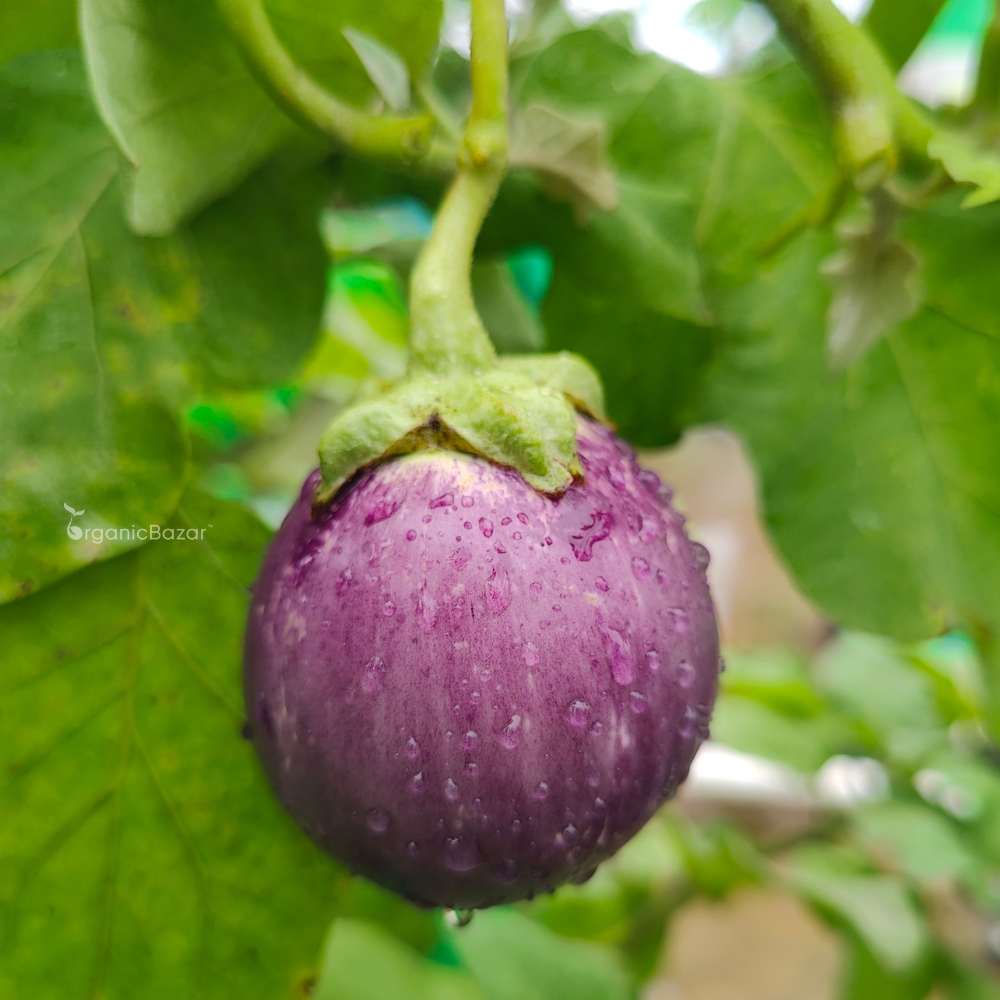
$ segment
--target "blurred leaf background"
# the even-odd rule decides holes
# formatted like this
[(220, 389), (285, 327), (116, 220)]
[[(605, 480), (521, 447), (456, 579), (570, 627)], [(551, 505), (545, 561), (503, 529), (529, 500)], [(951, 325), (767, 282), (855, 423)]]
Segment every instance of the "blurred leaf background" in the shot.
[[(3, 729), (0, 750), (0, 997), (622, 998), (986, 998), (1000, 996), (1000, 382), (999, 208), (964, 208), (960, 190), (881, 210), (845, 189), (824, 106), (756, 3), (512, 4), (513, 169), (479, 244), (475, 299), (499, 350), (576, 349), (602, 370), (614, 421), (676, 487), (695, 533), (710, 546), (728, 662), (711, 735), (684, 792), (585, 885), (460, 921), (413, 908), (322, 858), (274, 804), (242, 735), (238, 653), (247, 596), (263, 547), (314, 461), (317, 434), (341, 405), (402, 371), (406, 355), (406, 280), (443, 179), (333, 152), (279, 110), (245, 67), (210, 4), (149, 0), (11, 1), (0, 14), (0, 628)], [(334, 93), (357, 104), (420, 98), (457, 121), (467, 102), (463, 3), (274, 0), (268, 8), (287, 47)], [(859, 15), (911, 92), (938, 106), (938, 121), (992, 144), (1000, 133), (1000, 94), (973, 94), (975, 62), (998, 31), (990, 3), (877, 0)], [(203, 540), (182, 545), (124, 537), (95, 544), (66, 534), (64, 502), (81, 509), (87, 526), (212, 526)]]

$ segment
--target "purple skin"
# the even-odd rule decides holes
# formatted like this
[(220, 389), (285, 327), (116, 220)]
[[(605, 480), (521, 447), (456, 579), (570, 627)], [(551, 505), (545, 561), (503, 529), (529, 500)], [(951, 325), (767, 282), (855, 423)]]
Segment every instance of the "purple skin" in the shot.
[(312, 837), (346, 866), (422, 905), (472, 908), (525, 899), (569, 881), (582, 881), (633, 836), (682, 782), (707, 731), (720, 669), (717, 626), (705, 575), (707, 551), (689, 540), (656, 475), (640, 469), (631, 450), (604, 426), (581, 418), (577, 438), (586, 476), (556, 501), (537, 493), (516, 474), (475, 457), (444, 451), (422, 452), (386, 462), (354, 479), (317, 517), (310, 510), (318, 473), (311, 474), (273, 542), (255, 587), (245, 646), (245, 691), (254, 742), (282, 802)]

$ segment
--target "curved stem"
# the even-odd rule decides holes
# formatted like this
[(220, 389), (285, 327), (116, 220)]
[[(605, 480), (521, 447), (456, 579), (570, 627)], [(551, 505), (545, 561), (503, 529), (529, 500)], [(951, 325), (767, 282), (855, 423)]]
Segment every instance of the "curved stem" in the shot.
[(503, 179), (507, 155), (507, 30), (503, 0), (472, 0), (472, 39), (471, 70), (473, 95), (457, 172), (437, 212), (431, 233), (416, 263), (411, 278), (411, 308), (410, 369), (443, 373), (457, 370), (474, 371), (492, 366), (496, 354), (476, 309), (471, 288), (471, 266), (476, 239)]
[(787, 39), (810, 69), (824, 92), (834, 114), (838, 141), (847, 166), (855, 174), (872, 169), (891, 169), (895, 159), (892, 107), (895, 84), (891, 73), (871, 39), (844, 16), (830, 0), (764, 0)]
[(296, 63), (274, 31), (261, 0), (218, 0), (219, 8), (232, 34), (242, 50), (251, 69), (261, 82), (289, 112), (301, 121), (361, 153), (374, 156), (411, 159), (423, 155), (429, 147), (434, 123), (429, 116), (412, 116), (408, 117), (368, 114), (336, 98), (317, 82)]

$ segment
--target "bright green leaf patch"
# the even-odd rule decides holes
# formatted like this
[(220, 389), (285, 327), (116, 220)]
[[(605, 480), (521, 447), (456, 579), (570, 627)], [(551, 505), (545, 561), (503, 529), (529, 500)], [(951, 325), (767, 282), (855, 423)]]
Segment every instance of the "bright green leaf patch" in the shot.
[[(819, 110), (801, 77), (788, 67), (733, 80), (710, 80), (652, 55), (638, 55), (611, 34), (597, 27), (571, 33), (515, 65), (515, 99), (523, 104), (540, 104), (583, 122), (599, 112), (608, 139), (607, 161), (614, 173), (617, 201), (579, 215), (552, 201), (526, 181), (509, 187), (487, 227), (486, 240), (510, 245), (527, 239), (554, 249), (553, 283), (542, 310), (550, 345), (582, 352), (603, 372), (612, 417), (627, 436), (645, 446), (673, 441), (690, 418), (716, 344), (712, 331), (714, 268), (747, 276), (776, 233), (810, 213), (827, 198), (835, 179)], [(595, 91), (594, 80), (614, 80), (614, 86)]]
[[(314, 335), (318, 320), (323, 257), (315, 231), (315, 212), (324, 189), (322, 172), (288, 163), (267, 170), (192, 226), (167, 239), (141, 239), (130, 232), (121, 214), (120, 160), (93, 110), (76, 56), (51, 53), (17, 59), (0, 71), (0, 212), (0, 366), (5, 374), (0, 413), (0, 601), (21, 596), (76, 567), (113, 554), (139, 540), (117, 537), (96, 546), (69, 537), (63, 503), (88, 513), (77, 525), (128, 530), (168, 520), (189, 470), (186, 443), (174, 415), (196, 392), (274, 382), (290, 372)], [(267, 252), (274, 243), (286, 248), (279, 254)]]
[(0, 640), (5, 651), (0, 679), (6, 721), (0, 766), (0, 870), (0, 996), (103, 997), (130, 1000), (139, 988), (146, 998), (286, 996), (311, 968), (325, 928), (338, 903), (338, 871), (293, 826), (267, 788), (250, 744), (240, 736), (245, 716), (238, 683), (241, 639), (248, 596), (267, 535), (252, 516), (188, 493), (170, 527), (200, 532), (198, 540), (162, 541), (85, 570), (0, 612)]
[(632, 994), (627, 975), (612, 953), (592, 944), (570, 941), (559, 937), (523, 915), (504, 907), (479, 912), (468, 926), (451, 934), (453, 945), (488, 1000), (546, 1000), (558, 996), (572, 997), (576, 1000), (624, 1000)]
[[(234, 187), (280, 144), (298, 130), (258, 84), (225, 31), (214, 3), (197, 0), (81, 0), (83, 35), (88, 67), (100, 113), (133, 168), (128, 181), (128, 219), (139, 233), (168, 233), (184, 218)], [(441, 3), (394, 0), (392, 7), (355, 0), (317, 8), (301, 0), (282, 0), (273, 4), (276, 29), (304, 65), (339, 96), (361, 103), (374, 93), (363, 66), (342, 31), (351, 26), (403, 55), (410, 66), (422, 67), (436, 47)]]
[(992, 431), (1000, 422), (1000, 341), (997, 328), (995, 269), (985, 247), (1000, 234), (1000, 216), (995, 209), (961, 214), (951, 200), (905, 219), (900, 234), (921, 257), (925, 305), (907, 321), (891, 330), (845, 374), (829, 371), (824, 344), (828, 293), (816, 271), (831, 251), (827, 236), (806, 234), (768, 261), (751, 287), (734, 282), (717, 296), (727, 337), (707, 393), (706, 419), (723, 420), (747, 437), (760, 474), (768, 526), (805, 592), (840, 623), (878, 633), (920, 638), (960, 621), (1000, 622), (1000, 536), (996, 514), (1000, 507), (997, 480), (985, 471), (1000, 467), (1000, 438)]

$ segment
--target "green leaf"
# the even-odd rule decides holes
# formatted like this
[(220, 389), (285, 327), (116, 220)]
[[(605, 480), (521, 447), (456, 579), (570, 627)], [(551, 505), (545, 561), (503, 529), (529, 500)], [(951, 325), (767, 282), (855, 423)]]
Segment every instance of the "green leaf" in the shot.
[(525, 352), (542, 350), (546, 337), (537, 313), (529, 304), (517, 286), (507, 258), (488, 258), (475, 261), (472, 272), (472, 286), (476, 307), (497, 349), (502, 352)]
[(814, 906), (820, 914), (838, 926), (845, 926), (859, 938), (883, 966), (898, 974), (914, 967), (922, 959), (928, 944), (927, 929), (912, 899), (900, 882), (893, 877), (852, 872), (829, 847), (796, 849), (783, 871), (788, 884)]
[(812, 718), (785, 715), (769, 706), (750, 699), (723, 693), (716, 704), (712, 721), (712, 737), (726, 746), (773, 760), (807, 774), (815, 772), (832, 756), (854, 745), (849, 729), (834, 714), (818, 714)]
[(831, 373), (825, 360), (824, 331), (829, 294), (815, 273), (830, 249), (825, 234), (806, 234), (769, 260), (751, 285), (733, 281), (717, 297), (727, 336), (707, 390), (702, 419), (724, 421), (746, 436), (758, 467), (769, 528), (806, 594), (844, 625), (906, 638), (927, 636), (956, 621), (1000, 622), (1000, 482), (986, 470), (1000, 468), (1000, 438), (991, 430), (1000, 424), (1000, 330), (992, 249), (1000, 232), (1000, 212), (994, 209), (962, 214), (951, 197), (905, 219), (900, 234), (921, 256), (925, 303), (916, 315), (891, 331), (846, 373)]
[(467, 974), (434, 964), (372, 924), (354, 920), (339, 919), (335, 921), (325, 942), (319, 978), (311, 996), (316, 1000), (384, 1000), (388, 998), (405, 997), (409, 1000), (475, 1000), (486, 996)]
[(928, 145), (928, 154), (939, 161), (951, 178), (958, 183), (973, 185), (975, 190), (967, 194), (962, 204), (964, 208), (978, 207), (1000, 199), (1000, 154), (994, 149), (986, 148), (971, 135), (952, 130), (939, 129)]
[(76, 46), (78, 38), (75, 0), (7, 0), (0, 8), (0, 63), (19, 55), (38, 50)]
[[(618, 196), (613, 211), (594, 211), (579, 220), (567, 206), (554, 203), (523, 177), (508, 185), (486, 229), (485, 246), (537, 242), (553, 250), (555, 274), (542, 314), (551, 347), (568, 347), (588, 357), (605, 376), (611, 415), (624, 434), (640, 444), (655, 445), (673, 441), (690, 418), (714, 346), (707, 260), (725, 271), (745, 271), (781, 227), (791, 224), (833, 184), (832, 159), (823, 143), (820, 114), (801, 77), (786, 69), (733, 80), (710, 80), (651, 55), (640, 55), (598, 27), (571, 33), (515, 65), (515, 98), (519, 103), (554, 108), (581, 121), (603, 120)], [(594, 79), (614, 79), (615, 87), (594, 91)]]
[(5, 652), (1, 681), (5, 710), (0, 811), (11, 820), (0, 827), (0, 866), (5, 873), (0, 895), (0, 995), (132, 998), (139, 992), (149, 1000), (184, 997), (287, 996), (310, 967), (336, 904), (337, 869), (300, 834), (269, 792), (251, 745), (240, 736), (244, 713), (239, 687), (240, 640), (248, 604), (247, 588), (254, 576), (268, 535), (255, 519), (237, 509), (188, 494), (169, 528), (199, 531), (197, 540), (162, 540), (85, 570), (0, 612), (0, 634)]
[(408, 69), (398, 54), (364, 33), (351, 28), (344, 28), (344, 35), (362, 63), (370, 79), (387, 105), (394, 110), (399, 111), (404, 110), (410, 103), (410, 85)]
[(618, 201), (616, 176), (607, 159), (607, 138), (605, 124), (600, 118), (586, 119), (568, 115), (544, 104), (531, 104), (520, 110), (514, 118), (511, 133), (509, 158), (511, 166), (533, 169), (541, 175), (548, 190), (556, 197), (564, 197), (577, 208), (578, 213), (586, 213), (591, 207), (607, 211), (615, 209)]
[[(319, 170), (275, 165), (175, 237), (154, 240), (135, 237), (120, 216), (119, 158), (92, 108), (76, 55), (46, 53), (18, 58), (0, 70), (0, 192), (4, 224), (0, 231), (0, 363), (5, 377), (0, 410), (0, 601), (20, 596), (73, 569), (131, 546), (133, 538), (105, 539), (98, 545), (68, 537), (64, 502), (87, 513), (77, 526), (126, 529), (169, 519), (188, 471), (187, 444), (173, 414), (205, 390), (272, 383), (288, 376), (313, 337), (319, 313), (323, 253), (315, 234), (315, 213), (326, 186)], [(265, 248), (280, 244), (286, 249), (276, 255)]]
[(892, 67), (898, 70), (905, 64), (927, 32), (941, 9), (945, 4), (945, 0), (874, 0), (863, 21), (864, 27), (875, 40)]
[(576, 1000), (625, 1000), (632, 995), (627, 975), (613, 953), (595, 945), (561, 938), (527, 917), (505, 907), (477, 912), (470, 925), (450, 934), (453, 945), (476, 980), (487, 1000), (548, 1000), (556, 996), (572, 997)]
[(863, 722), (880, 745), (880, 751), (890, 759), (913, 763), (945, 740), (945, 723), (938, 711), (934, 688), (929, 678), (912, 667), (892, 642), (881, 638), (847, 633), (822, 652), (815, 666), (816, 683), (832, 701), (853, 717)]
[[(140, 233), (161, 234), (170, 231), (184, 218), (231, 189), (293, 132), (295, 128), (256, 82), (224, 28), (214, 4), (200, 0), (81, 0), (81, 24), (88, 67), (100, 113), (133, 168), (128, 189), (128, 218)], [(436, 46), (441, 10), (440, 0), (394, 0), (390, 6), (355, 0), (317, 6), (302, 0), (276, 0), (271, 11), (278, 32), (305, 68), (342, 98), (359, 103), (373, 94), (366, 74), (341, 30), (349, 25), (400, 53), (412, 68), (423, 68)]]
[(829, 312), (828, 349), (831, 362), (835, 367), (844, 367), (853, 363), (887, 332), (912, 316), (919, 308), (921, 296), (917, 281), (919, 262), (912, 250), (891, 233), (895, 209), (884, 202), (886, 196), (875, 193), (876, 204), (868, 221), (845, 224), (838, 232), (840, 243), (836, 254), (823, 263), (823, 273), (830, 280), (834, 290)]
[(976, 875), (980, 868), (978, 859), (963, 842), (963, 834), (943, 816), (922, 804), (903, 802), (886, 802), (863, 807), (851, 816), (851, 822), (856, 836), (880, 860), (920, 884), (933, 886), (945, 881), (960, 882)]

